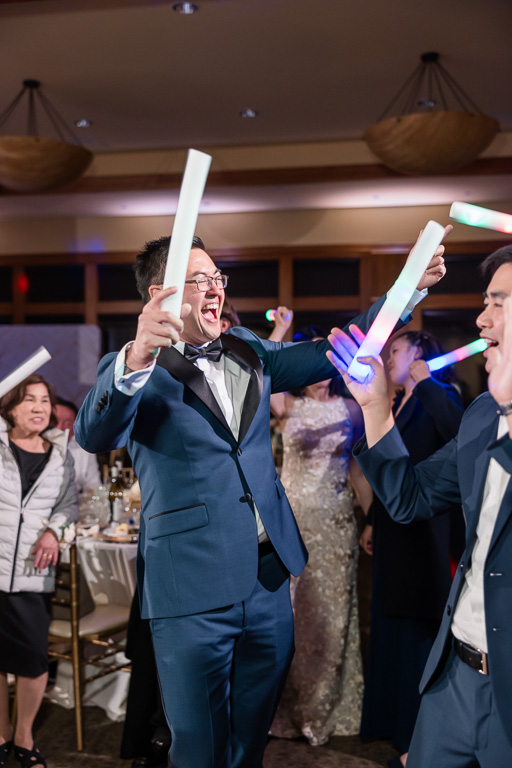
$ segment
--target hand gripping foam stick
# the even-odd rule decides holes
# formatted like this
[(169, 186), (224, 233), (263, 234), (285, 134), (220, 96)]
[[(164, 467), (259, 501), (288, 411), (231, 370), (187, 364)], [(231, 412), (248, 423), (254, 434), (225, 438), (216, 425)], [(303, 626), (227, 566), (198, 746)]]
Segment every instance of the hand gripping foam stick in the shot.
[(211, 162), (211, 156), (193, 149), (189, 149), (186, 165), (182, 181), (166, 266), (163, 287), (167, 288), (173, 286), (177, 286), (177, 292), (162, 302), (162, 309), (171, 312), (180, 318), (184, 285), (190, 252), (201, 202)]
[(45, 347), (41, 346), (28, 358), (5, 378), (0, 383), (0, 397), (2, 397), (8, 392), (13, 389), (26, 378), (51, 359), (51, 356)]
[(358, 362), (357, 358), (364, 357), (370, 357), (377, 358), (410, 300), (417, 285), (444, 236), (446, 230), (438, 223), (431, 220), (427, 224), (411, 253), (398, 278), (390, 290), (385, 301), (354, 358), (348, 368), (349, 375), (361, 382), (365, 381), (371, 372), (370, 366)]

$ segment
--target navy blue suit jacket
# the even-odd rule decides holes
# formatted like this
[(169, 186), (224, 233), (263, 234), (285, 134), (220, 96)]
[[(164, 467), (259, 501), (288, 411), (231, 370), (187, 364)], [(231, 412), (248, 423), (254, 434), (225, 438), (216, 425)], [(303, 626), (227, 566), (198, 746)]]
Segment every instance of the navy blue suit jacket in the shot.
[[(497, 441), (498, 418), (495, 401), (486, 393), (475, 400), (465, 413), (457, 436), (428, 459), (413, 467), (396, 427), (369, 450), (363, 437), (353, 452), (362, 469), (394, 520), (405, 523), (428, 518), (462, 502), (466, 520), (466, 545), (451, 588), (440, 629), (425, 668), (420, 687), (421, 693), (435, 680), (449, 648), (450, 630), (454, 609), (463, 585), (465, 572), (470, 566), (490, 458), (495, 458), (508, 473), (512, 473), (512, 441), (508, 435)], [(496, 522), (485, 566), (484, 577), (485, 614), (490, 676), (495, 702), (506, 732), (512, 737), (512, 486), (509, 480)]]
[[(142, 618), (159, 618), (190, 614), (230, 605), (248, 598), (255, 586), (258, 566), (257, 528), (253, 507), (253, 499), (279, 558), (290, 573), (298, 576), (307, 561), (307, 554), (282, 484), (274, 468), (269, 432), (270, 394), (307, 385), (333, 376), (333, 369), (326, 357), (327, 341), (296, 344), (264, 341), (245, 328), (235, 328), (220, 337), (227, 354), (251, 375), (243, 409), (238, 440), (234, 437), (201, 371), (174, 349), (162, 350), (148, 382), (132, 397), (116, 389), (114, 382), (115, 353), (108, 354), (99, 363), (97, 384), (88, 395), (75, 421), (76, 440), (88, 451), (96, 453), (127, 445), (141, 489), (142, 509), (138, 565), (138, 579)], [(365, 332), (381, 307), (381, 300), (355, 321)]]

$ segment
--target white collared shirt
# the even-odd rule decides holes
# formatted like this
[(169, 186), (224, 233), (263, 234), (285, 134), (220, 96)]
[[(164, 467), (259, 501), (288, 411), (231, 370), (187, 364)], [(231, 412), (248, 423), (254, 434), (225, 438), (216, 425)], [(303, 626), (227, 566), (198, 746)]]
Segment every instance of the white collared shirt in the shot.
[[(492, 457), (488, 469), (476, 533), (476, 541), (473, 549), (470, 568), (466, 572), (465, 581), (455, 608), (451, 632), (460, 640), (484, 652), (488, 651), (485, 621), (484, 586), (484, 569), (499, 510), (511, 475)], [(498, 439), (509, 431), (506, 417), (500, 416), (497, 435)]]

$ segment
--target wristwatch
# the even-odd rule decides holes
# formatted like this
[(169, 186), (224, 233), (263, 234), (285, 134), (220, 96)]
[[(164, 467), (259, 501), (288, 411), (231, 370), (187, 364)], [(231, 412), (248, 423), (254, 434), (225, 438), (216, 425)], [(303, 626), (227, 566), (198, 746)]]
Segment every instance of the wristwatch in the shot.
[(499, 404), (497, 404), (497, 413), (504, 416), (508, 416), (508, 415), (512, 414), (512, 400), (505, 403)]

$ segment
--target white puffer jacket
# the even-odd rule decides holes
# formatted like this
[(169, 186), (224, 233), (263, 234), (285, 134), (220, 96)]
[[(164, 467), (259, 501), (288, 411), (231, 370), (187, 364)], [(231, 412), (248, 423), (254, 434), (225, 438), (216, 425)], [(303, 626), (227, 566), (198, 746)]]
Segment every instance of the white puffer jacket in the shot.
[(21, 496), (21, 478), (17, 462), (9, 446), (8, 433), (9, 425), (0, 416), (0, 590), (6, 592), (51, 592), (54, 588), (54, 567), (38, 572), (33, 567), (34, 558), (31, 551), (41, 534), (49, 527), (61, 540), (61, 529), (68, 521), (78, 519), (78, 506), (72, 458), (66, 451), (67, 433), (57, 429), (46, 430), (44, 437), (52, 446), (50, 457), (42, 472), (23, 500)]

